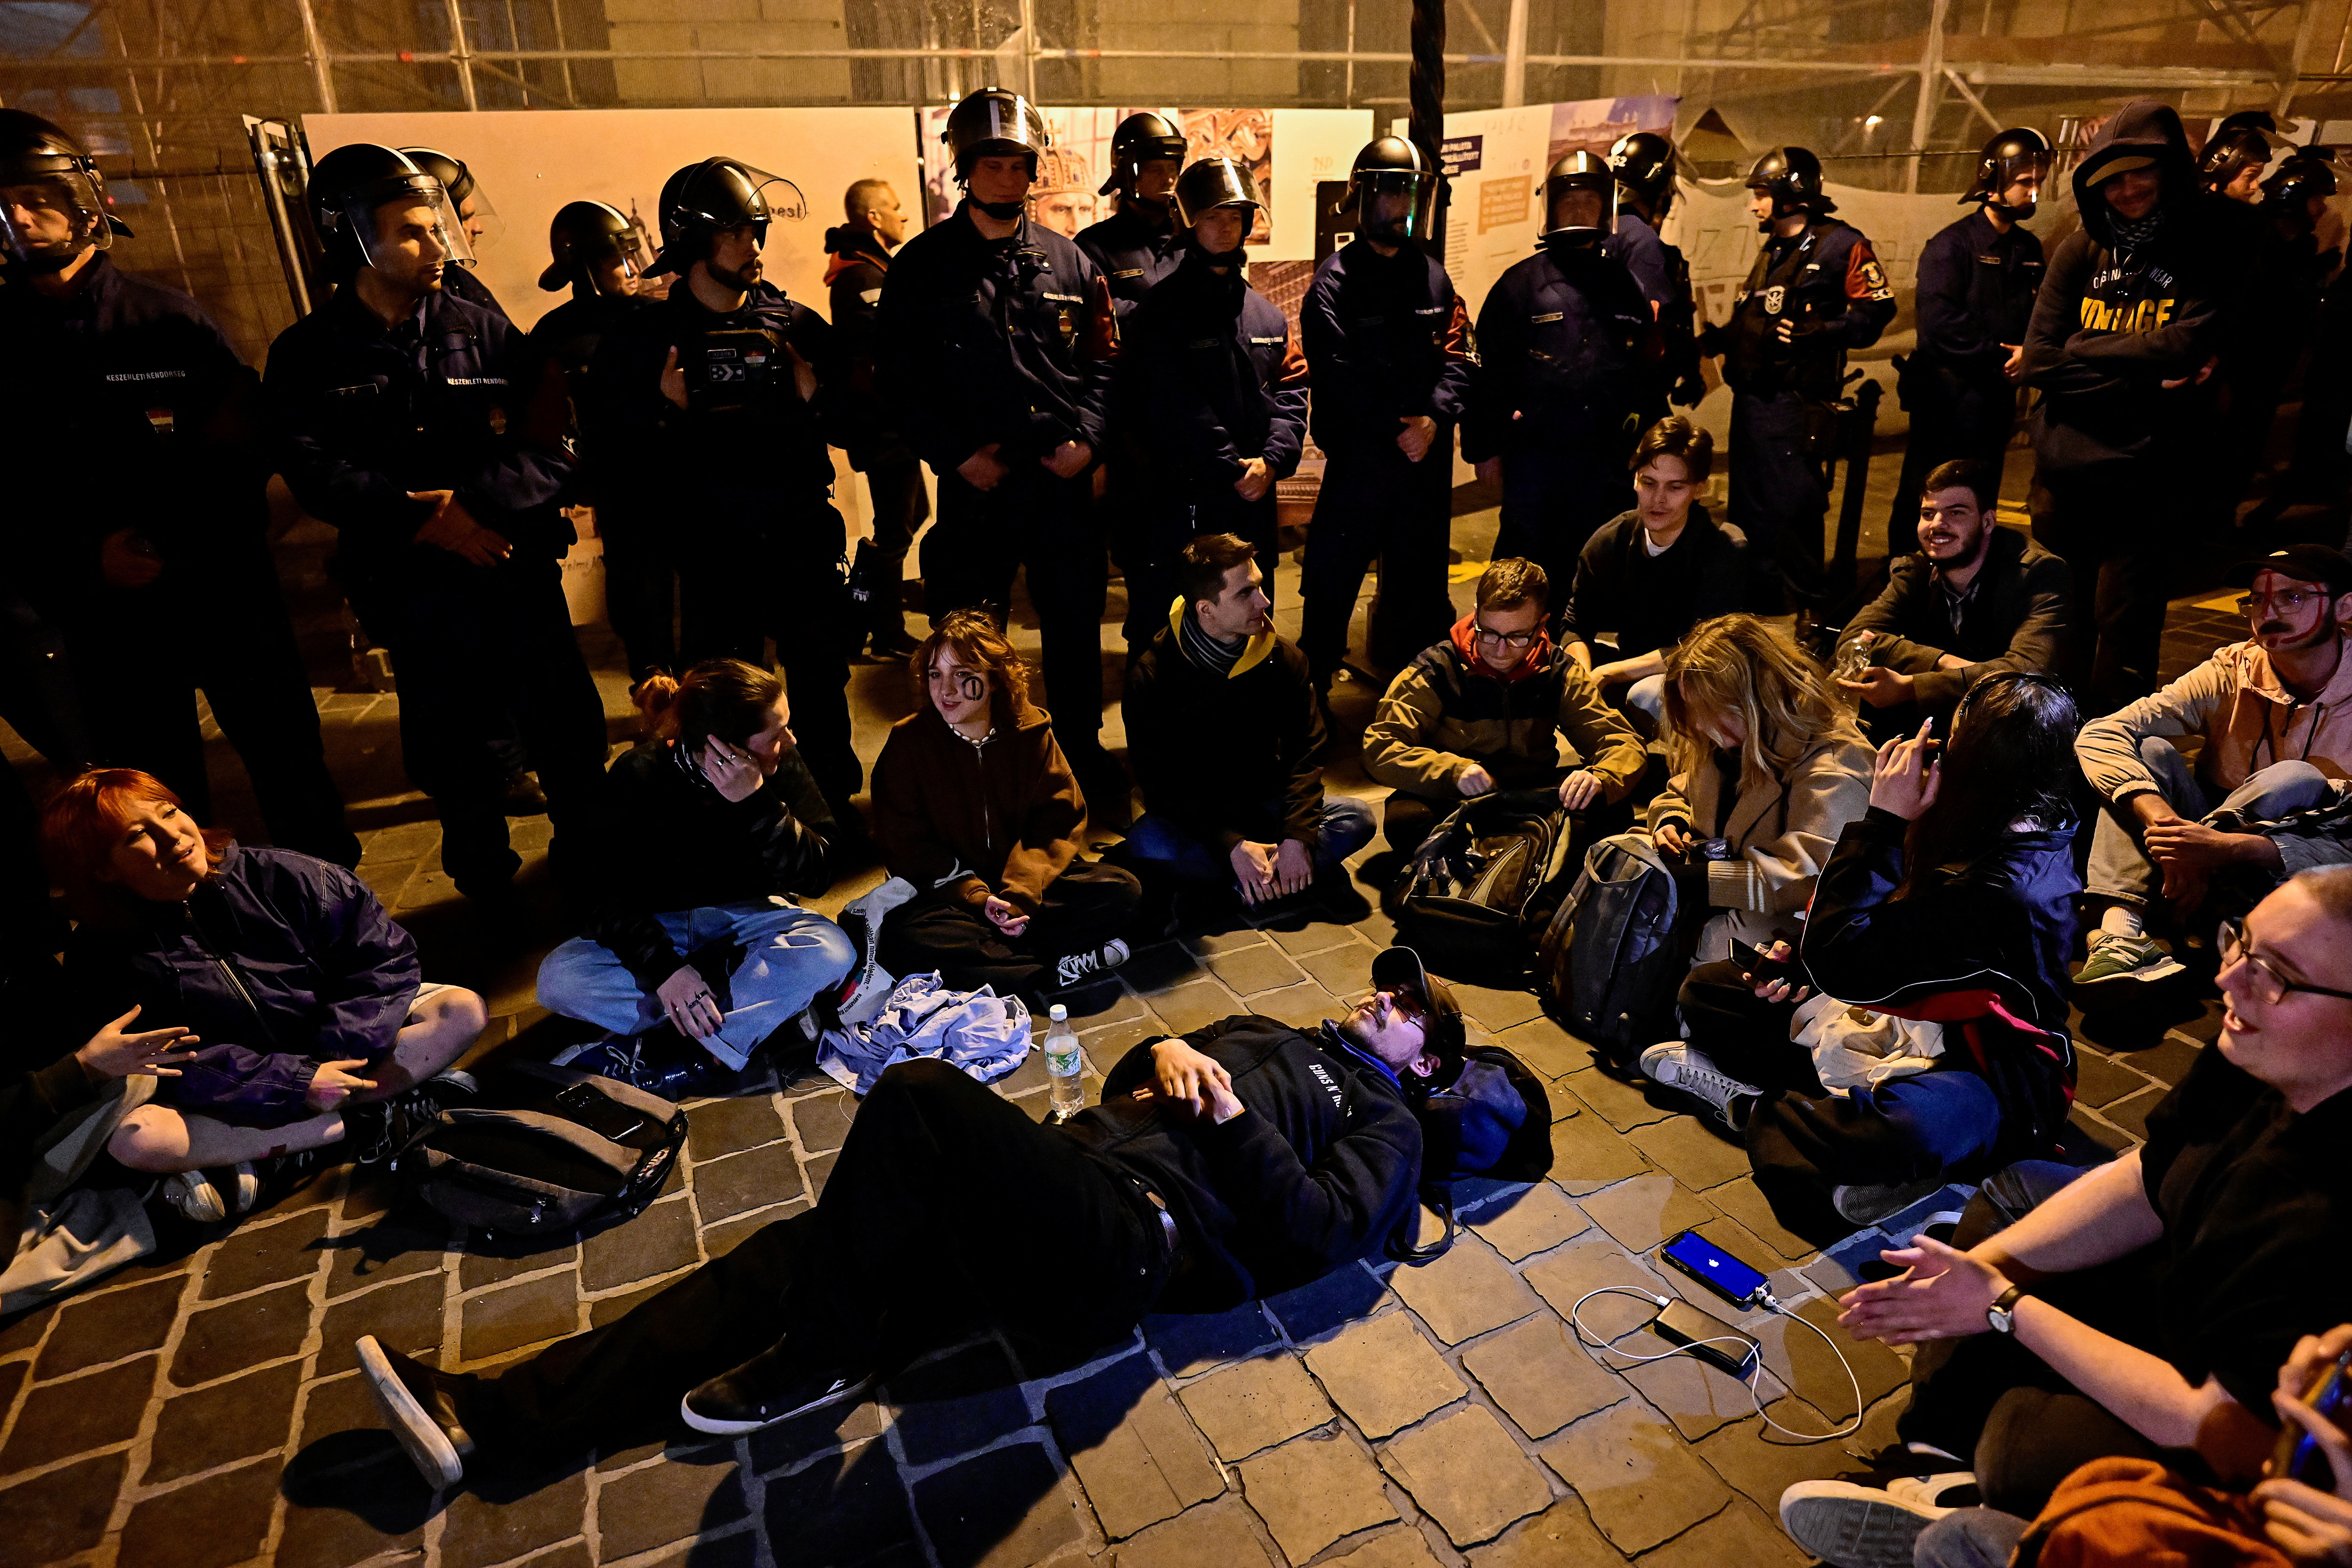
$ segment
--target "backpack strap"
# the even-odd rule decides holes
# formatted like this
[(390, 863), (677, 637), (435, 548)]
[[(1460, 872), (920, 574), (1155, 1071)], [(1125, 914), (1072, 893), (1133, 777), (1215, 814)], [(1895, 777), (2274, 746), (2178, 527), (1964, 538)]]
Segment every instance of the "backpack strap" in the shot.
[(1423, 1267), (1444, 1256), (1458, 1236), (1461, 1226), (1455, 1213), (1450, 1184), (1432, 1184), (1422, 1187), (1418, 1199), (1439, 1215), (1444, 1225), (1444, 1233), (1440, 1239), (1425, 1247), (1415, 1247), (1392, 1238), (1387, 1253), (1393, 1259), (1411, 1267)]

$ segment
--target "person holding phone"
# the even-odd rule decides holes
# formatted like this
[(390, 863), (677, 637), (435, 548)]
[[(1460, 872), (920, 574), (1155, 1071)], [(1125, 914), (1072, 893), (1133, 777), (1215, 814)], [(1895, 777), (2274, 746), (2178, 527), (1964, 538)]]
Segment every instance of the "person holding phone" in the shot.
[(1126, 960), (1129, 949), (1118, 937), (1141, 892), (1131, 872), (1080, 858), (1076, 835), (1088, 805), (1045, 713), (1030, 700), (1023, 662), (985, 610), (950, 611), (914, 652), (911, 674), (926, 695), (921, 707), (894, 726), (874, 769), (873, 822), (888, 869), (918, 889), (911, 901), (891, 910), (882, 928), (879, 952), (884, 966), (898, 975), (937, 970), (951, 989), (986, 986), (1042, 1004), (1049, 994), (1099, 979)]
[(602, 895), (584, 934), (558, 945), (538, 971), (538, 1000), (550, 1010), (607, 1030), (606, 1038), (559, 1060), (676, 1099), (730, 1081), (770, 1037), (851, 970), (856, 949), (837, 925), (793, 901), (830, 886), (829, 839), (837, 831), (815, 781), (797, 754), (782, 679), (739, 659), (698, 663), (680, 679), (652, 677), (645, 693), (659, 731), (611, 766), (612, 818), (595, 884)]

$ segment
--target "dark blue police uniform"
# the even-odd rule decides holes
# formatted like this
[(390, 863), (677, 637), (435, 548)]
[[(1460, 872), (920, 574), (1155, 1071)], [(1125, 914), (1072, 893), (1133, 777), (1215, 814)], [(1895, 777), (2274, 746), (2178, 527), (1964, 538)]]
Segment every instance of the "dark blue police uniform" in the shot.
[(1076, 245), (1087, 255), (1108, 286), (1116, 312), (1122, 320), (1181, 264), (1189, 247), (1189, 235), (1167, 227), (1156, 228), (1147, 220), (1139, 204), (1124, 204), (1109, 217), (1086, 227), (1076, 236)]
[(1900, 394), (1911, 422), (1905, 462), (1889, 521), (1890, 554), (1907, 553), (1915, 538), (1920, 491), (1927, 475), (1944, 462), (1964, 458), (1985, 462), (1998, 476), (2015, 426), (2018, 390), (2004, 373), (2010, 345), (2022, 345), (2044, 268), (2041, 240), (2020, 226), (2000, 234), (1981, 209), (1942, 229), (1925, 245), (1918, 262), (1916, 302), (1918, 345), (1901, 368)]
[(877, 637), (904, 637), (902, 590), (905, 560), (915, 536), (931, 512), (917, 455), (895, 427), (887, 402), (879, 395), (875, 348), (880, 297), (891, 255), (875, 233), (844, 226), (828, 231), (825, 247), (832, 258), (825, 275), (832, 321), (846, 368), (847, 383), (835, 401), (836, 423), (853, 469), (865, 474), (873, 517), (872, 557), (864, 557), (866, 626)]
[[(330, 565), (371, 637), (391, 650), (399, 683), (403, 757), (411, 780), (433, 797), (444, 829), (443, 865), (467, 896), (496, 895), (520, 864), (508, 842), (499, 738), (518, 729), (538, 771), (561, 851), (575, 831), (593, 836), (604, 788), (604, 731), (603, 706), (572, 630), (559, 565), (574, 532), (559, 508), (572, 469), (560, 445), (564, 416), (560, 379), (504, 318), (437, 291), (389, 328), (347, 285), (273, 342), (263, 387), (286, 480), (305, 510), (339, 530), (339, 548)], [(511, 542), (510, 556), (482, 567), (413, 537), (434, 510), (410, 492), (451, 489), (477, 521)]]
[(1635, 212), (1620, 212), (1612, 233), (1601, 239), (1601, 252), (1624, 265), (1650, 308), (1660, 332), (1660, 353), (1639, 375), (1641, 426), (1644, 429), (1668, 414), (1670, 395), (1694, 407), (1704, 393), (1695, 331), (1696, 309), (1688, 264), (1680, 248), (1664, 241), (1654, 226)]

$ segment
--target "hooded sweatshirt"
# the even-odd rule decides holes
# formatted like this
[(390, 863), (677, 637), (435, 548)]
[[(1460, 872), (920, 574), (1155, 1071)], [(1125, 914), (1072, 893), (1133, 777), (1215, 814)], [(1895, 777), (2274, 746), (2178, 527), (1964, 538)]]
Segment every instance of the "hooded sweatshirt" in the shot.
[(2337, 668), (2325, 688), (2307, 702), (2286, 691), (2263, 648), (2252, 640), (2228, 646), (2158, 692), (2084, 725), (2076, 741), (2077, 755), (2091, 784), (2108, 800), (2120, 805), (2133, 795), (2159, 788), (2139, 754), (2139, 742), (2149, 738), (2204, 740), (2197, 773), (2218, 795), (2235, 790), (2254, 772), (2281, 761), (2305, 760), (2332, 779), (2352, 778), (2352, 637), (2342, 638)]
[(993, 729), (977, 746), (950, 727), (929, 700), (894, 726), (874, 769), (872, 801), (874, 829), (891, 873), (978, 912), (991, 895), (1001, 896), (1025, 914), (1035, 913), (1046, 890), (1079, 854), (1075, 834), (1085, 814), (1084, 799), (1044, 710), (1000, 687), (992, 706)]
[[(2164, 470), (2202, 462), (2209, 444), (2201, 436), (2220, 380), (2167, 390), (2162, 382), (2194, 375), (2211, 357), (2228, 353), (2240, 312), (2238, 279), (2248, 270), (2258, 218), (2245, 206), (2205, 195), (2199, 187), (2179, 115), (2168, 105), (2142, 100), (2125, 106), (2101, 131), (2072, 178), (2084, 226), (2058, 244), (2036, 300), (2024, 347), (2024, 381), (2042, 394), (2033, 417), (2039, 475), (2086, 481), (2126, 464), (2147, 463)], [(2119, 159), (2152, 158), (2163, 183), (2152, 235), (2119, 231), (2117, 216), (2096, 188)]]

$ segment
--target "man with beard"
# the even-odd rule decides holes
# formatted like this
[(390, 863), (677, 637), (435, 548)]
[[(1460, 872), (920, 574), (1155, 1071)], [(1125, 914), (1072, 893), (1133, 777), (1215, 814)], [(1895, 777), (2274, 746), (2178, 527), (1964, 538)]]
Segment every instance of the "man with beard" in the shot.
[(2069, 580), (2064, 563), (2017, 531), (1999, 528), (1994, 520), (1999, 472), (1982, 462), (1961, 459), (1945, 463), (1927, 475), (1917, 506), (1919, 552), (1898, 558), (1879, 597), (1849, 619), (1839, 647), (1863, 648), (1867, 663), (1858, 678), (1837, 682), (1864, 705), (1864, 726), (1880, 741), (1915, 733), (1923, 715), (1949, 716), (1969, 687), (1990, 675), (2006, 671), (2051, 674), (2060, 667), (2068, 633)]
[(852, 747), (843, 634), (848, 605), (839, 563), (845, 551), (846, 525), (829, 500), (835, 474), (824, 428), (833, 393), (847, 380), (837, 337), (823, 317), (764, 280), (761, 251), (771, 215), (765, 189), (790, 183), (736, 160), (718, 156), (677, 171), (664, 186), (659, 209), (665, 247), (650, 271), (680, 275), (660, 307), (617, 321), (601, 341), (591, 372), (601, 479), (678, 532), (682, 665), (727, 657), (767, 668), (766, 642), (772, 637), (789, 683), (799, 747), (837, 822), (854, 833), (859, 820), (849, 800), (862, 784), (862, 768)]
[[(2159, 899), (2179, 918), (2197, 909), (2215, 881), (2229, 878), (2238, 902), (2312, 865), (2352, 858), (2341, 844), (2251, 829), (2321, 803), (2330, 780), (2352, 776), (2352, 668), (2342, 622), (2352, 616), (2352, 562), (2338, 551), (2308, 542), (2237, 565), (2228, 581), (2252, 589), (2240, 602), (2252, 632), (2162, 689), (2083, 728), (2075, 746), (2085, 773), (2106, 805), (2096, 822), (2085, 881), (2086, 894), (2105, 905), (2077, 984), (2163, 978), (2181, 967), (2144, 929), (2147, 909)], [(2175, 743), (2190, 736), (2203, 742), (2193, 771)]]
[(831, 317), (848, 368), (847, 394), (838, 402), (852, 468), (864, 473), (873, 514), (873, 538), (859, 544), (852, 576), (853, 614), (862, 609), (865, 622), (851, 628), (851, 647), (867, 645), (876, 658), (906, 658), (918, 645), (905, 628), (902, 597), (906, 557), (930, 509), (918, 458), (894, 424), (877, 384), (876, 340), (879, 302), (891, 255), (906, 237), (906, 217), (893, 189), (886, 181), (868, 178), (852, 183), (845, 196), (845, 223), (825, 235)]

